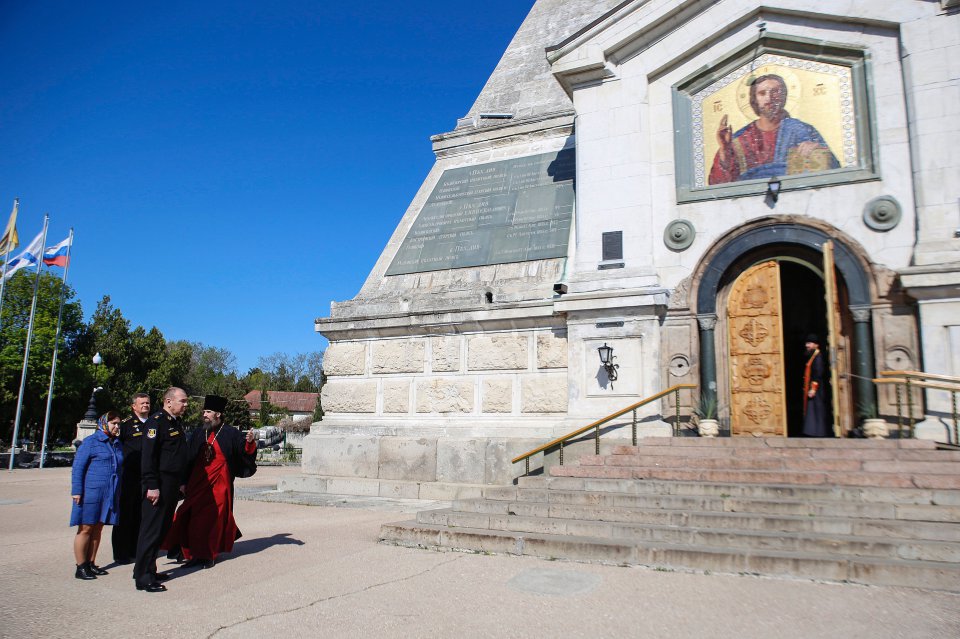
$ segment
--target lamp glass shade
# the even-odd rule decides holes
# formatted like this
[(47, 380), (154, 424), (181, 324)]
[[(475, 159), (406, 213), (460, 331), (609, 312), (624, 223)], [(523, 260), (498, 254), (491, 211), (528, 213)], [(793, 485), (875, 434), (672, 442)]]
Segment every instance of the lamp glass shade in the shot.
[(103, 361), (101, 356), (99, 352), (97, 352), (93, 357), (92, 362), (96, 365), (100, 365)]
[(612, 356), (613, 348), (604, 343), (604, 345), (598, 348), (598, 352), (600, 359), (601, 363), (605, 365), (610, 363), (612, 360)]

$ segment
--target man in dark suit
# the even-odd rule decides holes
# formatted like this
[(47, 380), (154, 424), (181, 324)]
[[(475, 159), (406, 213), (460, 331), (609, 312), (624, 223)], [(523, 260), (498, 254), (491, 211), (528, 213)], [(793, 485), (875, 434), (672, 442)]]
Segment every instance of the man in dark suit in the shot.
[(161, 582), (167, 575), (157, 573), (156, 558), (161, 542), (169, 530), (178, 500), (181, 494), (182, 480), (190, 461), (186, 435), (180, 418), (186, 410), (189, 401), (184, 389), (172, 387), (165, 392), (163, 399), (163, 409), (152, 414), (143, 426), (145, 433), (142, 440), (141, 477), (145, 494), (141, 508), (141, 520), (134, 573), (137, 589), (149, 592), (160, 592), (167, 589)]
[(151, 405), (149, 395), (143, 392), (134, 394), (131, 400), (131, 409), (133, 414), (121, 423), (119, 436), (123, 449), (123, 468), (120, 499), (119, 521), (112, 531), (112, 541), (114, 561), (120, 564), (129, 564), (135, 560), (139, 533), (143, 495), (141, 480), (141, 451), (144, 432), (143, 425), (149, 417)]

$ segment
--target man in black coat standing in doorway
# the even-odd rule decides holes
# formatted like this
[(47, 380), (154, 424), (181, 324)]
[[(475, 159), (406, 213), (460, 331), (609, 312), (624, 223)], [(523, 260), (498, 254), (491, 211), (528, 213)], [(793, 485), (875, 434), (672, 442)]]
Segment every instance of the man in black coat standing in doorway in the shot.
[(806, 355), (806, 363), (804, 371), (804, 410), (803, 435), (809, 437), (832, 437), (833, 433), (830, 427), (829, 412), (826, 389), (827, 367), (819, 347), (819, 338), (813, 334), (808, 334), (805, 341)]

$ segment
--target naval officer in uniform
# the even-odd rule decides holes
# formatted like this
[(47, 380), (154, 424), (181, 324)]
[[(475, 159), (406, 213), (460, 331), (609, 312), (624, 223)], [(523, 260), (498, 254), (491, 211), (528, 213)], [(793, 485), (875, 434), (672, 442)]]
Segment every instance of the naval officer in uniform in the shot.
[(181, 487), (190, 461), (186, 435), (180, 418), (188, 406), (188, 397), (182, 388), (170, 387), (163, 396), (163, 409), (152, 414), (143, 425), (145, 433), (142, 440), (141, 478), (145, 494), (142, 504), (140, 526), (134, 575), (137, 589), (149, 592), (160, 592), (167, 589), (159, 582), (167, 576), (156, 572), (156, 558), (161, 542), (169, 530), (178, 501), (181, 496)]
[(118, 524), (113, 527), (112, 536), (113, 555), (116, 563), (123, 564), (133, 563), (135, 559), (139, 531), (143, 493), (141, 482), (141, 462), (142, 442), (144, 433), (143, 424), (149, 419), (151, 404), (148, 394), (140, 392), (133, 395), (131, 402), (132, 415), (121, 422), (119, 438), (123, 449), (123, 467)]

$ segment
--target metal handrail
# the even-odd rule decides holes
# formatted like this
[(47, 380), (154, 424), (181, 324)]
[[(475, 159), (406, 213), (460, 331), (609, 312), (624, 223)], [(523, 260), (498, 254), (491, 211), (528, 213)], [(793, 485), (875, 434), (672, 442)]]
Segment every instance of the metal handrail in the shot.
[(898, 377), (909, 378), (926, 379), (940, 381), (950, 384), (955, 384), (960, 385), (960, 377), (929, 373), (918, 371), (895, 371), (889, 370), (887, 371), (882, 371), (878, 374), (882, 377)]
[[(881, 371), (878, 378), (871, 380), (876, 384), (896, 384), (896, 401), (899, 431), (903, 432), (902, 393), (902, 387), (906, 386), (907, 410), (909, 422), (909, 437), (914, 437), (915, 423), (912, 387), (918, 387), (951, 392), (951, 398), (953, 426), (953, 438), (951, 443), (956, 444), (960, 443), (960, 431), (957, 394), (960, 390), (960, 377), (927, 373), (919, 371)], [(946, 438), (950, 439), (949, 432)], [(931, 382), (922, 380), (935, 380)]]
[(696, 384), (678, 384), (669, 388), (578, 429), (512, 459), (510, 463), (516, 463), (522, 460), (525, 461), (525, 474), (529, 474), (529, 460), (533, 455), (559, 445), (560, 449), (559, 462), (563, 466), (563, 447), (565, 442), (595, 428), (595, 452), (599, 455), (600, 426), (633, 410), (632, 433), (633, 446), (637, 446), (637, 422), (636, 409), (661, 398), (671, 393), (676, 393), (676, 420), (673, 433), (677, 434), (679, 430), (680, 411), (679, 390), (696, 388)]

